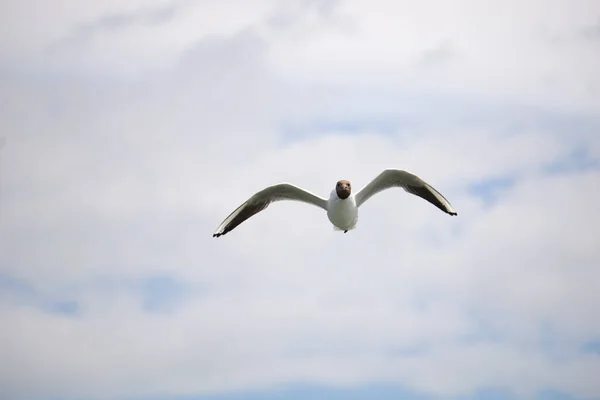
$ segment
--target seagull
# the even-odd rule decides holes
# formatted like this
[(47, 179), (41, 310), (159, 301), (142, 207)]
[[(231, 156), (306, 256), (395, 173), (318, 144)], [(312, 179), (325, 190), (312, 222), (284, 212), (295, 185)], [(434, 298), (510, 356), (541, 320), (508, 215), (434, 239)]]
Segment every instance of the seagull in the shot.
[(254, 215), (266, 209), (271, 203), (282, 200), (292, 200), (314, 205), (327, 211), (327, 217), (333, 225), (334, 231), (341, 231), (345, 233), (355, 228), (358, 221), (358, 209), (367, 200), (374, 195), (384, 190), (394, 187), (399, 187), (412, 194), (421, 197), (449, 215), (456, 217), (457, 213), (446, 198), (433, 187), (417, 176), (404, 170), (392, 169), (386, 169), (360, 190), (356, 194), (352, 193), (352, 184), (347, 180), (339, 180), (331, 192), (328, 200), (289, 183), (281, 183), (266, 188), (256, 193), (231, 213), (219, 226), (212, 237), (219, 237), (226, 234)]

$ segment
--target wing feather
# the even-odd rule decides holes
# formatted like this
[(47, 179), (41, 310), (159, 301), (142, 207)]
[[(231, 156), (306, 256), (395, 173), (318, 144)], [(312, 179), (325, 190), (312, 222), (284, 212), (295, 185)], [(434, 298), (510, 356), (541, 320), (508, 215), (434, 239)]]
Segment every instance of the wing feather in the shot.
[(449, 202), (440, 192), (417, 176), (406, 171), (394, 169), (386, 169), (375, 178), (357, 193), (355, 197), (357, 206), (361, 205), (372, 196), (384, 190), (394, 187), (401, 187), (407, 192), (422, 198), (434, 205), (441, 210), (451, 215), (457, 215), (457, 213)]
[(287, 183), (283, 183), (268, 187), (256, 193), (231, 213), (219, 226), (212, 237), (219, 237), (226, 234), (251, 217), (267, 208), (273, 202), (284, 200), (292, 200), (314, 205), (327, 210), (327, 200), (294, 185)]

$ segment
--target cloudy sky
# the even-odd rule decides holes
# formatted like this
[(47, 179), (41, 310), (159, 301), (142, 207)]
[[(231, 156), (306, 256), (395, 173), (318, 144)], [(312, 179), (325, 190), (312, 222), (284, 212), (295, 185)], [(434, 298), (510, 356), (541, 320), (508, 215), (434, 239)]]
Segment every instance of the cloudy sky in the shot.
[[(600, 196), (600, 7), (598, 0), (422, 0), (218, 0), (9, 0), (0, 2), (0, 346), (0, 398), (20, 400), (190, 400), (337, 399), (344, 400), (417, 399), (600, 399), (600, 213), (595, 202)], [(348, 179), (359, 189), (384, 168), (406, 169), (426, 179), (449, 199), (459, 215), (451, 218), (423, 200), (397, 189), (378, 194), (362, 206), (357, 229), (345, 235), (334, 231), (322, 210), (293, 202), (279, 202), (220, 239), (211, 235), (223, 219), (256, 190), (286, 180), (326, 197), (338, 179)]]

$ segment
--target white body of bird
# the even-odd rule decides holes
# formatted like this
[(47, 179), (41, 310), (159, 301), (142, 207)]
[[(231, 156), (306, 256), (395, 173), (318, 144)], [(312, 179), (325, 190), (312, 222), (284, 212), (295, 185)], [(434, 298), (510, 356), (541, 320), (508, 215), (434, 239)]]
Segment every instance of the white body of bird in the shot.
[(355, 196), (352, 194), (345, 199), (340, 199), (336, 191), (332, 189), (330, 197), (327, 203), (327, 215), (329, 220), (333, 225), (334, 231), (339, 231), (341, 230), (346, 231), (354, 229), (358, 221), (358, 208), (356, 204)]

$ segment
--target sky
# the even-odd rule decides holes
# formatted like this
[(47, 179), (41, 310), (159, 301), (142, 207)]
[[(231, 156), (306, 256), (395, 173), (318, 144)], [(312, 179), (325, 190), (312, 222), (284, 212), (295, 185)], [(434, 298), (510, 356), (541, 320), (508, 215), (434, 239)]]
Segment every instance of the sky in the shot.
[[(109, 400), (436, 399), (510, 399), (571, 400), (600, 399), (600, 290), (600, 214), (595, 203), (600, 194), (600, 5), (597, 0), (412, 1), (368, 0), (110, 0), (90, 2), (71, 0), (7, 0), (0, 3), (0, 398), (19, 400)], [(323, 210), (294, 202), (278, 202), (221, 238), (211, 236), (223, 219), (256, 191), (278, 182), (290, 182), (327, 198), (338, 179), (348, 179), (359, 189), (386, 168), (405, 169), (422, 177), (446, 196), (459, 214), (452, 218), (423, 200), (396, 188), (377, 194), (361, 207), (358, 228), (346, 234), (334, 231)]]

